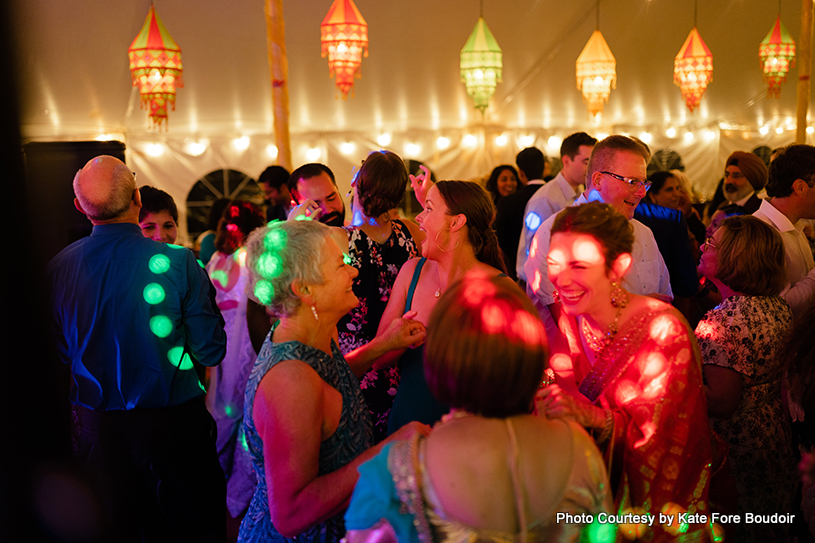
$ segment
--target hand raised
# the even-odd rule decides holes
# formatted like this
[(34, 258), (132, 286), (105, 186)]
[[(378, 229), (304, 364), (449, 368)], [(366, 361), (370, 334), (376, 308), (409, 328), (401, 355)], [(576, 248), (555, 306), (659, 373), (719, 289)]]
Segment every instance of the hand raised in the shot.
[(310, 220), (317, 220), (322, 214), (322, 210), (312, 199), (306, 199), (300, 204), (292, 208), (287, 215), (287, 220), (297, 220), (298, 215)]
[(433, 183), (429, 169), (423, 165), (420, 165), (421, 172), (418, 176), (409, 175), (410, 182), (418, 201), (424, 209), (425, 205), (425, 201), (427, 194), (434, 183)]

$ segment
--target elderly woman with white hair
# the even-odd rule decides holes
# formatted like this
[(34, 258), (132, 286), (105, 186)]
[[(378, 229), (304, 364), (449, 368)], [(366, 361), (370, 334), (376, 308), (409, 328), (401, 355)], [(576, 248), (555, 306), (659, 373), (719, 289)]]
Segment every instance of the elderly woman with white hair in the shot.
[[(293, 221), (271, 224), (252, 233), (247, 242), (251, 289), (259, 300), (281, 318), (268, 334), (248, 381), (245, 402), (245, 436), (259, 482), (241, 527), (239, 541), (283, 541), (297, 537), (297, 541), (336, 542), (345, 534), (343, 515), (358, 477), (357, 466), (379, 452), (381, 445), (373, 447), (371, 423), (360, 392), (358, 378), (384, 353), (424, 341), (424, 325), (409, 318), (396, 319), (382, 335), (343, 357), (336, 344), (338, 321), (359, 302), (351, 287), (358, 271), (349, 264), (341, 247), (348, 247), (344, 234), (313, 221)], [(393, 435), (397, 440), (428, 429), (416, 423)]]

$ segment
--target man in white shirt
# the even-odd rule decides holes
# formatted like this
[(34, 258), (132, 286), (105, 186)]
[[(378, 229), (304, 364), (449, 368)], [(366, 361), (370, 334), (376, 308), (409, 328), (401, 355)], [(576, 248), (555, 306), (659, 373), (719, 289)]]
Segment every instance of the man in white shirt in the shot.
[[(623, 282), (625, 289), (635, 294), (650, 295), (669, 302), (673, 299), (668, 271), (650, 229), (633, 218), (634, 211), (650, 185), (646, 178), (646, 168), (651, 154), (640, 141), (621, 135), (612, 135), (599, 142), (593, 149), (589, 160), (586, 191), (573, 203), (579, 205), (592, 201), (601, 201), (611, 205), (626, 217), (633, 225), (635, 240), (632, 253), (633, 263)], [(557, 335), (557, 321), (560, 315), (559, 305), (555, 303), (553, 294), (554, 288), (547, 276), (550, 233), (556, 214), (548, 218), (535, 233), (524, 270), (529, 280), (527, 292), (538, 310), (545, 325), (551, 343)]]
[(769, 198), (762, 201), (759, 208), (754, 214), (781, 233), (786, 255), (787, 277), (790, 287), (781, 295), (787, 300), (796, 318), (812, 303), (815, 292), (815, 262), (800, 219), (815, 219), (815, 147), (808, 145), (791, 145), (780, 152), (770, 167), (769, 180), (766, 187)]
[(536, 231), (544, 221), (561, 210), (572, 205), (581, 192), (583, 183), (585, 183), (587, 168), (592, 149), (597, 142), (595, 138), (582, 131), (571, 135), (564, 139), (560, 148), (562, 168), (557, 176), (533, 194), (525, 206), (524, 222), (518, 247), (516, 263), (517, 278), (526, 283), (527, 279), (524, 268), (529, 252), (529, 247)]
[(762, 159), (752, 153), (740, 151), (735, 151), (727, 158), (723, 189), (726, 200), (731, 204), (736, 204), (745, 208), (748, 214), (753, 213), (758, 209), (761, 201), (756, 193), (766, 186), (768, 176), (767, 168)]

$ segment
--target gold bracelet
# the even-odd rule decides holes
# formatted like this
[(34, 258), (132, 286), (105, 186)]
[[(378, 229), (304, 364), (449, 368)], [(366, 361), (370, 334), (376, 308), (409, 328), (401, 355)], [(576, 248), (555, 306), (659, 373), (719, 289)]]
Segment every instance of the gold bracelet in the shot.
[(599, 434), (595, 440), (598, 445), (605, 443), (610, 437), (613, 430), (614, 416), (612, 410), (608, 409), (604, 409), (605, 420), (602, 428)]

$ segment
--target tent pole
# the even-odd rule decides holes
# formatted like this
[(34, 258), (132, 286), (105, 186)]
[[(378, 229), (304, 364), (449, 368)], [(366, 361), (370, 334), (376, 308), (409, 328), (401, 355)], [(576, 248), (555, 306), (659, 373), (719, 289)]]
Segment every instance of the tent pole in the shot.
[(278, 151), (277, 163), (291, 172), (292, 166), (289, 129), (288, 66), (285, 43), (285, 29), (282, 0), (265, 0), (265, 13), (267, 33), (267, 50), (271, 79), (275, 140)]
[(797, 100), (797, 120), (796, 143), (802, 144), (806, 143), (806, 136), (808, 105), (810, 99), (811, 83), (810, 79), (811, 69), (813, 26), (813, 0), (802, 0), (800, 50), (799, 58), (797, 59), (798, 67)]

